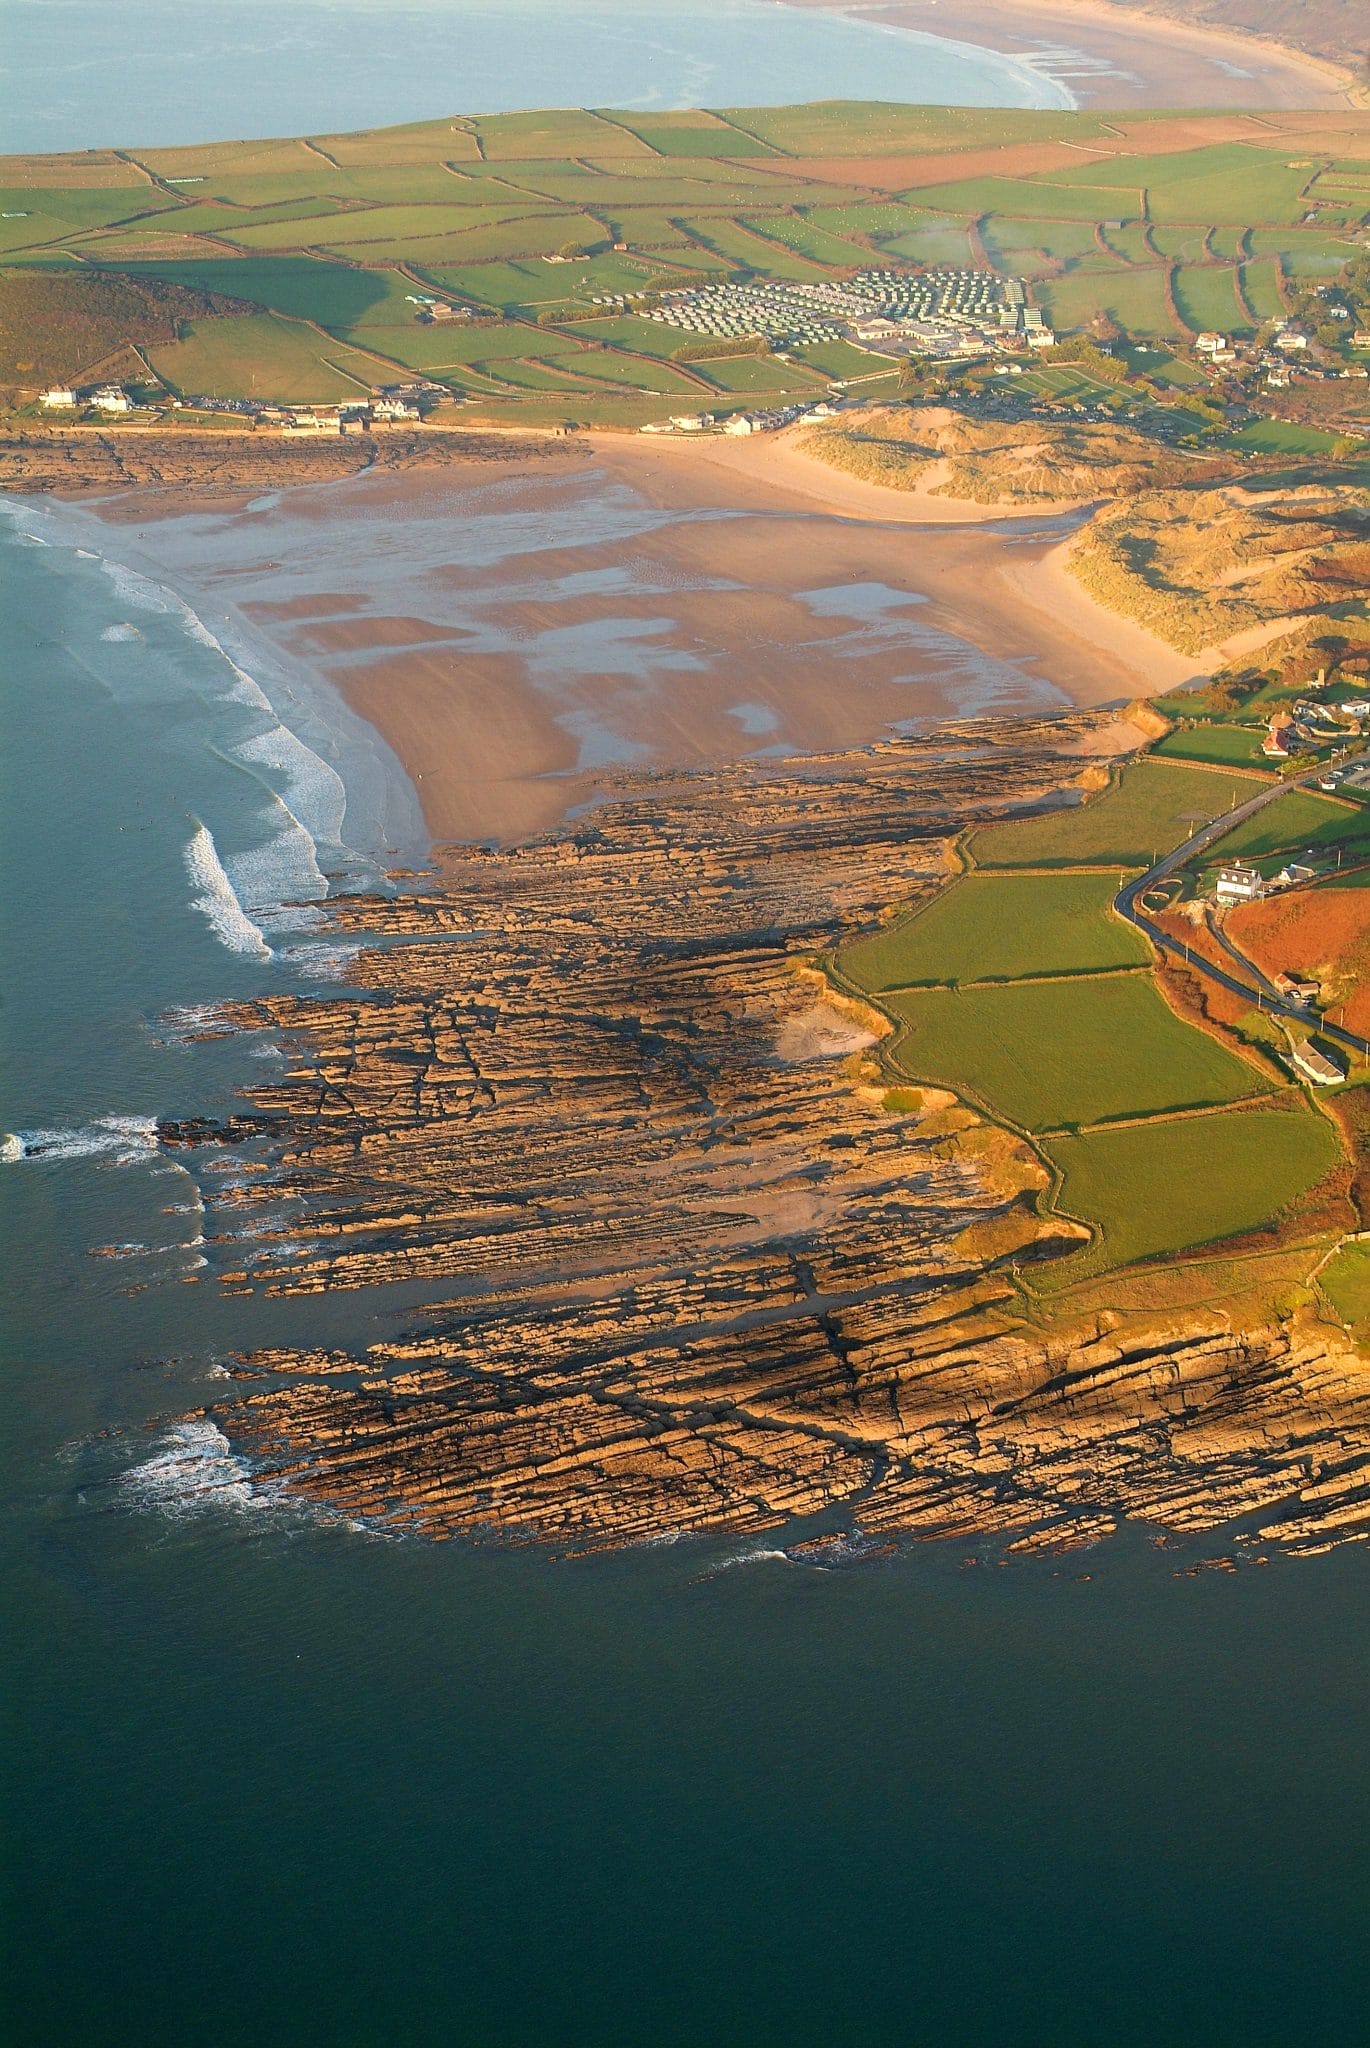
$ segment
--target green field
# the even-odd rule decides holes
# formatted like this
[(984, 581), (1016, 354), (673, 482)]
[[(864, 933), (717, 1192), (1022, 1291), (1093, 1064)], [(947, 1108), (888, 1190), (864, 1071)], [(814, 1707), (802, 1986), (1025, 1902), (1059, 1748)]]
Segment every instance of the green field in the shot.
[(1249, 331), (1251, 324), (1236, 291), (1237, 274), (1235, 268), (1213, 265), (1183, 264), (1175, 278), (1174, 293), (1177, 306), (1186, 325), (1193, 333), (1214, 330), (1228, 334)]
[[(144, 271), (231, 294), (268, 313), (304, 320), (412, 370), (446, 370), (452, 344), (419, 328), (401, 286), (429, 284), (505, 314), (525, 364), (524, 388), (538, 384), (542, 351), (525, 314), (593, 311), (595, 300), (706, 273), (817, 283), (875, 263), (984, 265), (1027, 277), (1054, 326), (1069, 335), (1111, 316), (1134, 341), (1179, 338), (1205, 327), (1240, 332), (1284, 309), (1284, 289), (1341, 273), (1359, 245), (1316, 208), (1318, 198), (1357, 219), (1365, 181), (1273, 114), (1241, 141), (1204, 141), (1206, 115), (1185, 115), (1180, 148), (1167, 150), (1164, 113), (1112, 124), (1101, 115), (829, 102), (807, 107), (642, 113), (568, 110), (433, 121), (344, 135), (7, 162), (0, 166), (0, 263), (19, 271), (52, 262)], [(299, 398), (302, 351), (268, 329), (236, 328), (243, 356), (230, 363), (232, 335), (187, 337), (224, 395)], [(837, 337), (803, 352), (819, 374), (893, 378)], [(1128, 365), (1174, 383), (1203, 381), (1191, 364), (1130, 357)], [(1256, 428), (1226, 444), (1253, 453), (1300, 452), (1263, 446)], [(801, 389), (733, 372), (734, 390)], [(546, 261), (572, 245), (593, 252), (571, 265)], [(649, 362), (637, 383), (645, 398), (661, 388)], [(1096, 387), (1066, 402), (1114, 404)], [(620, 381), (618, 361), (601, 364), (605, 385)], [(671, 348), (642, 342), (641, 358), (659, 358)], [(1306, 428), (1308, 455), (1330, 446)], [(1063, 161), (1044, 169), (1040, 146)]]
[(1370, 1326), (1370, 1242), (1353, 1242), (1342, 1246), (1319, 1274), (1319, 1283), (1338, 1314), (1352, 1327)]
[[(1063, 866), (1106, 863), (1134, 867), (1148, 867), (1157, 853), (1170, 850), (1192, 834), (1194, 818), (1210, 819), (1231, 805), (1234, 785), (1212, 771), (1147, 757), (1126, 766), (1112, 786), (1082, 804), (982, 828), (970, 840), (971, 853), (980, 867)], [(1242, 782), (1239, 795), (1252, 795), (1256, 785)]]
[(1152, 754), (1169, 758), (1255, 768), (1265, 768), (1261, 747), (1267, 735), (1266, 727), (1250, 730), (1239, 726), (1214, 723), (1173, 731), (1152, 747)]
[(1302, 790), (1291, 790), (1217, 842), (1204, 857), (1215, 864), (1240, 858), (1255, 860), (1309, 848), (1324, 848), (1342, 845), (1357, 852), (1362, 859), (1370, 849), (1370, 816), (1359, 807)]
[(1152, 1120), (1138, 1125), (1051, 1137), (1043, 1147), (1062, 1175), (1058, 1205), (1069, 1214), (1099, 1227), (1102, 1241), (1043, 1270), (1039, 1284), (1057, 1288), (1106, 1269), (1223, 1240), (1271, 1221), (1341, 1162), (1341, 1149), (1331, 1123), (1313, 1111), (1259, 1108), (1191, 1118)]
[(1268, 1086), (1249, 1063), (1174, 1015), (1149, 975), (1141, 971), (889, 994), (884, 1000), (892, 1013), (909, 1027), (897, 1046), (895, 1061), (909, 1076), (970, 1094), (1016, 1125), (1034, 1131), (1233, 1101)]
[(182, 340), (148, 352), (151, 363), (172, 389), (183, 395), (237, 396), (242, 394), (244, 362), (258, 365), (259, 393), (294, 401), (337, 401), (362, 395), (385, 376), (384, 365), (298, 323), (265, 313), (250, 316), (188, 323)]
[(968, 983), (1030, 975), (1066, 974), (1144, 964), (1151, 954), (1141, 933), (1111, 912), (1112, 900), (1123, 878), (1121, 873), (1066, 872), (1044, 874), (968, 875), (941, 891), (909, 920), (843, 949), (842, 969), (857, 984), (873, 992), (924, 984)]

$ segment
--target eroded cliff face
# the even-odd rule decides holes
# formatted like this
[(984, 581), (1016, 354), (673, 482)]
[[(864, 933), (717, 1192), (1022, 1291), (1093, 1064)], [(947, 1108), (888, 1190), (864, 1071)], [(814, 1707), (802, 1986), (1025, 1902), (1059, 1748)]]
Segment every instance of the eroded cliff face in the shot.
[[(293, 1293), (373, 1286), (425, 1290), (413, 1330), (364, 1352), (254, 1353), (215, 1419), (262, 1472), (309, 1497), (437, 1537), (490, 1530), (582, 1549), (690, 1530), (762, 1531), (833, 1506), (865, 1532), (999, 1536), (1020, 1549), (1093, 1541), (1124, 1516), (1191, 1532), (1254, 1514), (1264, 1539), (1311, 1550), (1370, 1529), (1370, 1373), (1333, 1329), (1238, 1326), (1222, 1303), (1163, 1318), (1090, 1312), (1044, 1331), (1029, 1322), (1014, 1272), (1060, 1249), (1070, 1230), (1037, 1215), (1042, 1169), (1028, 1150), (933, 1091), (886, 1093), (867, 1048), (880, 1021), (836, 1005), (807, 961), (891, 902), (938, 884), (947, 834), (973, 818), (1044, 794), (1077, 772), (1091, 721), (970, 728), (849, 756), (637, 781), (579, 823), (526, 848), (451, 854), (417, 893), (339, 902), (336, 923), (367, 941), (348, 991), (325, 1001), (266, 1001), (227, 1020), (285, 1032), (298, 1057), (249, 1107), (267, 1136), (267, 1171), (225, 1173), (215, 1208), (253, 1247), (229, 1285)], [(168, 1125), (168, 1143), (207, 1133)]]

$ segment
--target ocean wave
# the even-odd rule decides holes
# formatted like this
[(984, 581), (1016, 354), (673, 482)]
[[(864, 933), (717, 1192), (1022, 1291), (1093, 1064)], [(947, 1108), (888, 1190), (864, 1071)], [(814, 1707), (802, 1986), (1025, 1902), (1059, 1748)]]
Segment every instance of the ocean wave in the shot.
[(99, 635), (102, 642), (119, 643), (141, 641), (144, 637), (138, 628), (129, 622), (123, 622), (106, 627)]
[(197, 829), (184, 854), (185, 867), (192, 883), (200, 892), (192, 901), (192, 907), (204, 915), (221, 943), (231, 951), (263, 959), (272, 958), (272, 952), (261, 931), (246, 913), (219, 858), (213, 837), (206, 826), (197, 823)]
[[(272, 721), (267, 730), (225, 747), (225, 752), (257, 775), (285, 813), (288, 826), (310, 840), (308, 858), (301, 871), (308, 879), (307, 887), (293, 880), (290, 887), (303, 896), (327, 890), (316, 859), (319, 846), (340, 846), (347, 799), (345, 786), (338, 772), (282, 722), (267, 692), (236, 660), (204, 620), (179, 594), (127, 565), (101, 555), (99, 565), (119, 596), (134, 608), (179, 619), (188, 637), (223, 662), (230, 679), (221, 699), (247, 707)], [(280, 777), (280, 789), (270, 776)]]
[(262, 924), (298, 930), (318, 921), (319, 912), (305, 907), (326, 897), (328, 885), (317, 863), (315, 841), (279, 798), (274, 798), (273, 811), (284, 816), (288, 822), (269, 839), (254, 847), (223, 855), (223, 867), (240, 904), (248, 906), (253, 917)]
[(102, 1157), (119, 1166), (137, 1164), (158, 1150), (157, 1123), (153, 1117), (108, 1115), (76, 1128), (41, 1128), (0, 1135), (0, 1162), (13, 1163), (37, 1159), (62, 1160)]
[[(207, 1414), (188, 1416), (170, 1425), (150, 1457), (120, 1473), (116, 1481), (126, 1502), (135, 1508), (177, 1521), (221, 1510), (246, 1517), (267, 1514), (284, 1524), (336, 1526), (358, 1535), (383, 1537), (390, 1533), (324, 1504), (310, 1503), (290, 1494), (280, 1481), (259, 1476), (245, 1457), (234, 1451), (226, 1435)], [(227, 1377), (223, 1366), (211, 1366), (208, 1377)]]
[(248, 1461), (233, 1451), (226, 1436), (208, 1416), (189, 1417), (172, 1425), (151, 1457), (121, 1473), (118, 1482), (134, 1505), (177, 1518), (218, 1507), (244, 1513), (279, 1505), (279, 1489), (254, 1480)]

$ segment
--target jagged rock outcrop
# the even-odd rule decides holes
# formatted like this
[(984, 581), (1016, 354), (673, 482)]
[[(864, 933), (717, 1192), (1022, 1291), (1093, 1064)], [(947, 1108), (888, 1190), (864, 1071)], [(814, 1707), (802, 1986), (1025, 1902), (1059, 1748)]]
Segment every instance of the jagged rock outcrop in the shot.
[(1085, 737), (1078, 722), (973, 727), (830, 759), (635, 779), (580, 823), (521, 849), (451, 852), (429, 884), (333, 906), (340, 929), (379, 941), (358, 958), (353, 987), (321, 1000), (270, 999), (226, 1013), (239, 1025), (282, 1031), (295, 1056), (284, 1080), (255, 1089), (250, 1113), (273, 1130), (268, 1172), (224, 1175), (214, 1213), (247, 1247), (228, 1285), (284, 1293), (402, 1286), (415, 1327), (364, 1351), (251, 1354), (215, 1420), (262, 1471), (310, 1498), (434, 1536), (489, 1530), (588, 1548), (686, 1530), (764, 1531), (832, 1506), (869, 1534), (995, 1535), (1020, 1550), (1093, 1541), (1125, 1517), (1188, 1532), (1253, 1515), (1269, 1540), (1309, 1550), (1370, 1530), (1370, 1373), (1337, 1332), (1317, 1325), (1244, 1328), (1211, 1303), (1176, 1317), (1100, 1313), (1033, 1327), (1014, 1271), (1065, 1247), (1070, 1229), (1037, 1213), (1042, 1168), (1027, 1148), (931, 1090), (885, 1093), (868, 1050), (871, 1018), (835, 1007), (807, 962), (896, 898), (937, 885), (950, 831), (1047, 792), (1079, 767), (1056, 751)]

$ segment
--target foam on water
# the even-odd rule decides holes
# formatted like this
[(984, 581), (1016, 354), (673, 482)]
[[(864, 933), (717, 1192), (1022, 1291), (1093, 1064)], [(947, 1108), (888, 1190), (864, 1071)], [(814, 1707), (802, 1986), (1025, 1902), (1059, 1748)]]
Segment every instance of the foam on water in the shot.
[(185, 866), (191, 882), (201, 892), (192, 899), (192, 907), (204, 915), (221, 943), (228, 949), (237, 953), (262, 959), (272, 958), (272, 952), (260, 929), (245, 912), (219, 857), (212, 834), (203, 824), (197, 824), (197, 830), (184, 852)]
[[(131, 606), (153, 614), (177, 618), (189, 638), (227, 667), (229, 681), (220, 698), (259, 713), (271, 722), (266, 730), (247, 736), (223, 749), (227, 756), (256, 774), (272, 805), (285, 819), (272, 842), (278, 865), (287, 878), (273, 900), (292, 894), (308, 897), (325, 894), (327, 885), (316, 861), (319, 846), (340, 847), (347, 801), (345, 784), (338, 772), (282, 722), (267, 694), (253, 676), (239, 664), (194, 608), (175, 592), (128, 565), (101, 555), (98, 563), (119, 596)], [(105, 637), (124, 637), (122, 629), (114, 627)]]
[(242, 1514), (279, 1504), (279, 1490), (254, 1482), (248, 1462), (233, 1451), (225, 1434), (206, 1416), (192, 1416), (172, 1424), (152, 1457), (122, 1473), (118, 1482), (134, 1505), (176, 1518), (218, 1507)]
[(127, 621), (104, 628), (99, 636), (102, 642), (113, 643), (133, 642), (142, 640), (143, 636), (137, 627)]
[(112, 1114), (97, 1118), (90, 1124), (74, 1128), (46, 1127), (5, 1134), (0, 1139), (0, 1162), (16, 1163), (34, 1160), (66, 1160), (101, 1157), (116, 1165), (133, 1165), (156, 1153), (158, 1144), (156, 1119), (149, 1117)]

